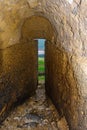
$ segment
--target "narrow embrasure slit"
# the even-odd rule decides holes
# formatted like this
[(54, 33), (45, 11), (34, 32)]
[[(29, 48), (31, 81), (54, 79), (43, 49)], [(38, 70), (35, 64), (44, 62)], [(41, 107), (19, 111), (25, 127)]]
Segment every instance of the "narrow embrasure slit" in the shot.
[(45, 39), (38, 39), (38, 83), (42, 83), (40, 84), (45, 83)]

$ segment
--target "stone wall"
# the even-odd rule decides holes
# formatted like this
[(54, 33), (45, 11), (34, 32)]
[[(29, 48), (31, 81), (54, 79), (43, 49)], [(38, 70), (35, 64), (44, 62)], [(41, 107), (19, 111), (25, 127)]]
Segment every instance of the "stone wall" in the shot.
[[(68, 59), (67, 53), (65, 51), (58, 48), (54, 45), (48, 42), (46, 44), (46, 56), (45, 60), (46, 66), (46, 90), (49, 96), (50, 96), (57, 108), (60, 113), (60, 117), (65, 116), (69, 124), (70, 130), (82, 130), (84, 127), (84, 130), (87, 126), (86, 125), (87, 116), (86, 118), (87, 113), (86, 104), (86, 97), (87, 93), (86, 89), (86, 85), (85, 80), (86, 82), (86, 77), (87, 77), (84, 72), (83, 73), (78, 63), (77, 61), (76, 63), (76, 57), (73, 58), (72, 63), (69, 62)], [(82, 84), (81, 85), (77, 83), (81, 83), (82, 82)], [(75, 71), (79, 71), (79, 73), (77, 72)], [(81, 77), (79, 76), (82, 75)], [(79, 82), (77, 81), (80, 80)], [(82, 80), (81, 79), (82, 76)]]
[(0, 57), (2, 53), (2, 63), (0, 65), (0, 122), (4, 119), (13, 105), (13, 103), (17, 102), (17, 101), (21, 102), (24, 98), (28, 97), (35, 92), (35, 91), (37, 87), (37, 43), (33, 42), (29, 43), (20, 43), (9, 47), (5, 49), (0, 51)]

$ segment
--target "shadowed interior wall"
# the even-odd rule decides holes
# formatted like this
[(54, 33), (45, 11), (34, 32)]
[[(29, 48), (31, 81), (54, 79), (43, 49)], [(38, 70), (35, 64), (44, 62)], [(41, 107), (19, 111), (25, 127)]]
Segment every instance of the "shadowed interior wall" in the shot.
[(22, 100), (24, 98), (28, 97), (33, 93), (34, 93), (37, 86), (37, 43), (34, 41), (26, 43), (20, 43), (9, 47), (5, 49), (0, 51), (0, 56), (2, 53), (2, 63), (0, 65), (1, 66), (0, 71), (0, 121), (2, 121), (8, 113), (10, 108), (14, 102), (16, 102)]
[(45, 87), (48, 94), (51, 98), (59, 111), (61, 118), (64, 114), (70, 126), (70, 130), (73, 128), (74, 129), (79, 129), (77, 128), (79, 120), (80, 118), (79, 111), (77, 111), (79, 108), (79, 99), (77, 87), (77, 84), (75, 76), (73, 74), (73, 69), (71, 64), (69, 63), (67, 54), (64, 50), (59, 48), (60, 47), (56, 47), (56, 45), (49, 42), (47, 42), (46, 45), (46, 55), (45, 59), (46, 67), (46, 85)]
[(45, 87), (48, 94), (51, 98), (56, 106), (60, 114), (60, 116), (61, 118), (64, 114), (69, 124), (69, 126), (70, 130), (82, 130), (83, 128), (86, 130), (86, 119), (87, 121), (86, 112), (87, 114), (86, 105), (86, 97), (85, 99), (86, 93), (86, 87), (85, 89), (86, 83), (82, 81), (86, 81), (85, 69), (84, 71), (81, 66), (84, 66), (84, 58), (82, 63), (81, 64), (81, 60), (76, 57), (76, 56), (69, 60), (68, 56), (65, 50), (58, 47), (50, 42), (47, 42), (46, 45), (46, 55), (45, 59), (46, 67), (46, 85)]

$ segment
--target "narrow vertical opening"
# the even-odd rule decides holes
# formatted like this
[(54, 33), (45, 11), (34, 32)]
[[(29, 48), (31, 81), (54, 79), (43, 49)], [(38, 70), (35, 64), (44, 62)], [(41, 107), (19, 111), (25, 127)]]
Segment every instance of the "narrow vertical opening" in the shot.
[(45, 43), (46, 39), (38, 39), (38, 84), (42, 84), (45, 83)]

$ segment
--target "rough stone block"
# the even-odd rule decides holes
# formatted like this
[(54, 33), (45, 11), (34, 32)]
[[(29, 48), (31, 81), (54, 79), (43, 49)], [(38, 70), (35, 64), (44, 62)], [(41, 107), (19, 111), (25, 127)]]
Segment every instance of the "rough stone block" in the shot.
[(23, 98), (29, 97), (35, 91), (37, 87), (37, 43), (33, 42), (29, 43), (22, 43), (11, 46), (1, 51), (0, 52), (1, 59), (0, 60), (0, 123), (3, 120), (8, 113), (12, 106), (15, 102), (19, 101), (19, 102), (23, 100)]

